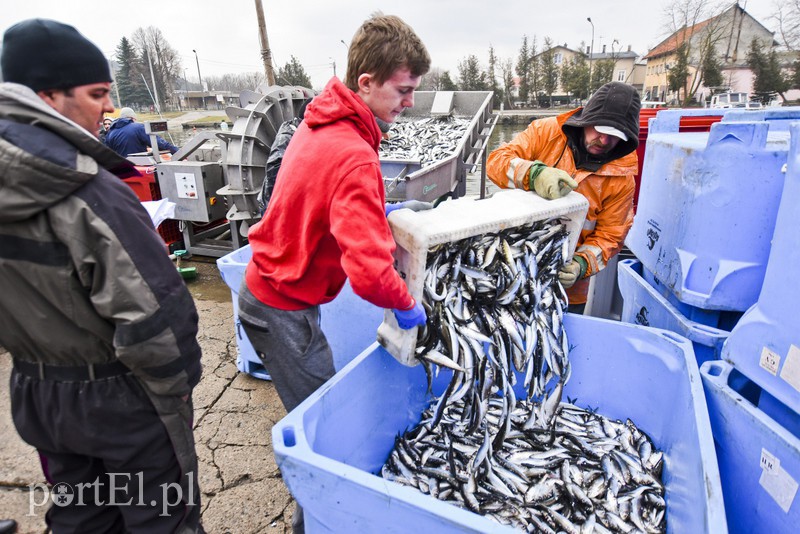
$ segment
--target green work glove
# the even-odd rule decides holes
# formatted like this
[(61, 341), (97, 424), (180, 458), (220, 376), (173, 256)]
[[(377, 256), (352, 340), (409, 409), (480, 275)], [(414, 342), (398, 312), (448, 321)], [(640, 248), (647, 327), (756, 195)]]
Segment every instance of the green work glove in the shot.
[(540, 196), (546, 199), (552, 200), (565, 196), (579, 185), (569, 174), (562, 170), (547, 166), (540, 161), (534, 161), (529, 172), (529, 186), (533, 184), (533, 190)]
[(559, 280), (564, 288), (570, 288), (579, 280), (583, 278), (587, 270), (588, 266), (586, 260), (579, 256), (573, 256), (572, 260), (561, 268), (558, 274)]

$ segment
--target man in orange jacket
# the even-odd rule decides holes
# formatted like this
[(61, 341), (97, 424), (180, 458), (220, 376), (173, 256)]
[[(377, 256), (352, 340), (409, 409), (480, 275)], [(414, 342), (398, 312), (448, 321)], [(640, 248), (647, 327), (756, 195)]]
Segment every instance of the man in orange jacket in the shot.
[(487, 175), (498, 187), (531, 190), (548, 200), (564, 196), (574, 189), (589, 200), (589, 208), (574, 257), (559, 271), (559, 278), (569, 297), (569, 312), (584, 313), (590, 277), (604, 268), (611, 257), (618, 253), (633, 222), (634, 177), (638, 172), (636, 150), (638, 143), (640, 97), (632, 86), (618, 82), (610, 82), (598, 89), (584, 107), (550, 118), (535, 120), (512, 140), (493, 151), (487, 159)]

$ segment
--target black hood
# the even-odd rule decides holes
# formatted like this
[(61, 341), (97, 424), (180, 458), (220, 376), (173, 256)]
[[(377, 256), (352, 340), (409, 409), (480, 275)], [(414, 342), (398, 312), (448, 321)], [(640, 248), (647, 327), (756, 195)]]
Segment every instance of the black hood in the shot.
[(583, 147), (582, 129), (586, 126), (611, 126), (625, 133), (628, 141), (620, 141), (614, 149), (602, 158), (602, 163), (615, 160), (635, 151), (638, 146), (640, 99), (639, 94), (633, 86), (619, 82), (609, 82), (597, 90), (588, 101), (586, 106), (567, 119), (564, 124), (563, 130), (570, 140), (574, 152), (576, 148), (583, 154), (575, 160), (584, 159), (589, 156)]

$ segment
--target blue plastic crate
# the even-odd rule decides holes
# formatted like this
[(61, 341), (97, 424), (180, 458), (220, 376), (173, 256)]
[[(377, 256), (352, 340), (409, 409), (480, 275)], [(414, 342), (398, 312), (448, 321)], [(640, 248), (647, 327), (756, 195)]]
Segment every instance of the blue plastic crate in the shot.
[[(320, 306), (321, 326), (333, 353), (335, 370), (340, 370), (366, 347), (375, 341), (377, 328), (383, 320), (383, 310), (362, 299), (353, 293), (350, 285), (347, 281), (339, 294), (332, 302)], [(252, 254), (249, 244), (217, 260), (217, 264), (223, 279), (231, 290), (234, 315), (234, 325), (238, 350), (237, 359), (237, 369), (257, 378), (269, 380), (269, 375), (242, 328), (238, 313), (238, 292), (248, 263)]]
[(689, 319), (658, 292), (644, 277), (645, 271), (640, 261), (633, 259), (618, 261), (618, 282), (623, 301), (622, 311), (620, 321), (663, 329), (678, 333), (692, 342), (698, 365), (706, 361), (719, 359), (724, 343), (730, 332), (696, 322)]
[(708, 133), (679, 133), (675, 116), (679, 112), (661, 111), (650, 123), (636, 216), (625, 243), (636, 256), (681, 302), (706, 310), (745, 311), (756, 302), (763, 280), (783, 184), (781, 169), (788, 156), (789, 132), (770, 128), (770, 122), (717, 122)]
[(782, 533), (797, 532), (800, 524), (800, 497), (796, 494), (800, 477), (800, 441), (797, 415), (784, 406), (783, 412), (790, 427), (785, 427), (761, 409), (763, 391), (741, 374), (728, 361), (706, 362), (700, 369), (715, 443), (729, 532), (742, 533)]
[(777, 131), (788, 131), (792, 122), (800, 121), (800, 107), (796, 106), (773, 108), (767, 108), (756, 110), (731, 109), (726, 112), (723, 118), (723, 122), (728, 122), (737, 121), (742, 122), (765, 121), (769, 123), (770, 130)]
[(800, 233), (798, 229), (797, 214), (800, 203), (800, 122), (791, 126), (791, 141), (784, 187), (763, 284), (757, 303), (747, 311), (733, 330), (722, 351), (722, 357), (732, 362), (735, 367), (782, 403), (788, 406), (796, 412), (800, 412), (800, 314), (797, 309), (800, 298), (800, 285), (797, 280), (798, 266), (800, 262)]
[[(306, 532), (419, 532), (515, 532), (484, 517), (376, 476), (393, 448), (396, 435), (417, 424), (428, 401), (424, 368), (403, 366), (379, 345), (374, 344), (273, 427), (272, 440), (277, 463), (288, 487), (304, 510)], [(710, 425), (697, 366), (690, 342), (673, 333), (605, 320), (568, 314), (564, 323), (570, 334), (573, 374), (563, 394), (577, 399), (577, 405), (597, 407), (599, 412), (613, 418), (630, 418), (665, 451), (664, 480), (666, 485), (667, 531), (673, 533), (727, 532), (727, 528)], [(437, 395), (446, 387), (450, 374), (443, 371), (432, 384)]]

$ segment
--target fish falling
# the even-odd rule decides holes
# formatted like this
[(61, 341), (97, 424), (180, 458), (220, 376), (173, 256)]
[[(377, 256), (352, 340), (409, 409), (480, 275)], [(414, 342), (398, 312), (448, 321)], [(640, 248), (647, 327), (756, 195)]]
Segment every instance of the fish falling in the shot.
[[(423, 300), (429, 321), (418, 337), (416, 356), (426, 369), (429, 391), (435, 374), (446, 368), (454, 371), (446, 389), (426, 410), (419, 425), (399, 437), (381, 473), (384, 478), (413, 487), (436, 498), (528, 532), (665, 532), (664, 488), (661, 482), (662, 454), (632, 421), (614, 421), (569, 402), (561, 402), (563, 387), (570, 377), (569, 342), (562, 322), (568, 298), (557, 278), (559, 269), (569, 257), (569, 234), (564, 220), (555, 218), (441, 245), (428, 252)], [(514, 387), (520, 379), (526, 398), (517, 399)]]

